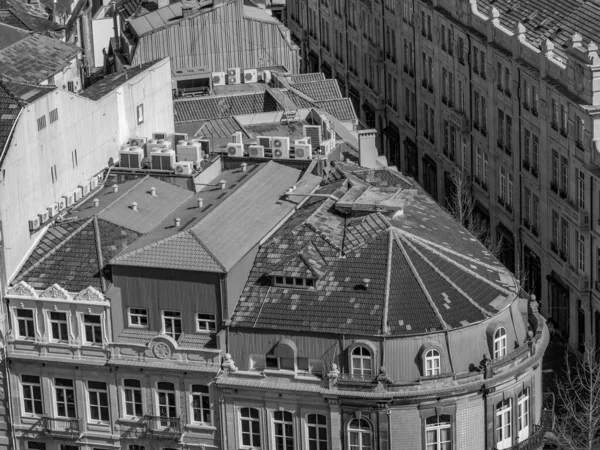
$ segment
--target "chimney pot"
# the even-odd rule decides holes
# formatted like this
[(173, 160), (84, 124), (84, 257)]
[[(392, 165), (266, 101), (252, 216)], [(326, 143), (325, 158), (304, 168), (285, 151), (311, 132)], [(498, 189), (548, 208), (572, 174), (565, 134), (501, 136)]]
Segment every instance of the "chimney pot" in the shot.
[(220, 188), (221, 190), (225, 190), (226, 188), (226, 181), (224, 180), (222, 180), (218, 183), (220, 184)]
[(243, 162), (241, 165), (241, 168), (242, 172), (246, 172), (247, 170), (247, 163)]
[(116, 184), (112, 186), (112, 189), (113, 193), (117, 193), (118, 191), (118, 184), (117, 186)]
[(177, 217), (177, 218), (174, 219), (174, 221), (175, 227), (179, 227), (181, 223), (181, 219)]
[(368, 278), (364, 278), (363, 281), (363, 285), (366, 287), (364, 288), (368, 288), (371, 280)]
[(99, 206), (99, 199), (97, 198), (96, 197), (93, 201), (94, 207), (98, 208), (97, 207)]
[(156, 196), (156, 189), (155, 187), (151, 187), (150, 190), (150, 192), (152, 196)]
[(199, 209), (203, 207), (203, 200), (202, 198), (198, 198), (197, 203), (198, 203), (198, 207)]
[(131, 205), (131, 209), (134, 211), (138, 211), (138, 206), (137, 202), (133, 202)]

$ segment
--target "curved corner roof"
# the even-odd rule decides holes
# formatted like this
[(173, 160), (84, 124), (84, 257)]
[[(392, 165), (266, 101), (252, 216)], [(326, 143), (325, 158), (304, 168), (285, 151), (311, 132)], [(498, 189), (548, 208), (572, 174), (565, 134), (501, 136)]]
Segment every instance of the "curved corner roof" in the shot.
[[(333, 194), (328, 199), (311, 199), (261, 248), (233, 317), (232, 326), (361, 335), (407, 335), (459, 328), (482, 321), (509, 306), (517, 298), (518, 286), (515, 279), (489, 252), (430, 197), (399, 174), (388, 170), (370, 171), (351, 173), (349, 181), (338, 181), (322, 188), (322, 193)], [(317, 278), (316, 288), (296, 289), (272, 286), (269, 280), (271, 276), (303, 276), (309, 272)], [(319, 271), (310, 270), (316, 260)], [(404, 213), (394, 215), (401, 206)]]

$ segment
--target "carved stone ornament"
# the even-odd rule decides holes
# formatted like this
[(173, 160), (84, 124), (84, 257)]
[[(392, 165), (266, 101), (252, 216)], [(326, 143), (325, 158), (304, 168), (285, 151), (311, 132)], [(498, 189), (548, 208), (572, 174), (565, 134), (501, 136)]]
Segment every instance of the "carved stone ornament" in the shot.
[(40, 297), (70, 300), (71, 298), (70, 294), (63, 288), (57, 284), (54, 284), (48, 288), (40, 294)]
[(75, 300), (82, 301), (90, 301), (101, 302), (105, 300), (103, 294), (92, 286), (89, 286), (80, 292), (76, 295)]
[(170, 359), (171, 357), (172, 352), (170, 347), (167, 343), (163, 342), (155, 342), (152, 348), (153, 353), (157, 359)]
[(23, 281), (8, 289), (7, 295), (29, 297), (37, 298), (38, 296), (34, 288), (25, 282)]

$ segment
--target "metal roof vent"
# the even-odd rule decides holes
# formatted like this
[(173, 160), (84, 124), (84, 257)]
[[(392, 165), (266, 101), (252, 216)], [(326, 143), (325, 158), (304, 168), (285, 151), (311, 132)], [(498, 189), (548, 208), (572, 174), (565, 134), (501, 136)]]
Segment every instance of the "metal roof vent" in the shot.
[(203, 207), (203, 200), (202, 198), (198, 198), (197, 201), (198, 207), (199, 209)]
[(112, 191), (113, 193), (117, 193), (118, 191), (118, 185), (116, 184), (112, 186)]
[(138, 211), (138, 203), (134, 201), (131, 205), (131, 209), (134, 211)]
[(93, 200), (93, 204), (96, 209), (99, 205), (99, 200), (100, 199), (96, 198)]
[(221, 190), (225, 190), (226, 188), (226, 181), (224, 180), (220, 180), (219, 185), (220, 183), (220, 188)]
[(178, 217), (174, 219), (174, 225), (176, 228), (180, 227), (181, 221), (182, 220)]
[(363, 281), (363, 286), (366, 288), (364, 289), (368, 289), (369, 285), (371, 281), (369, 278), (365, 278), (361, 281)]
[(247, 165), (245, 162), (241, 164), (241, 168), (242, 172), (246, 172), (247, 170)]
[(150, 194), (153, 196), (157, 196), (156, 192), (156, 188), (155, 187), (151, 187), (150, 190)]

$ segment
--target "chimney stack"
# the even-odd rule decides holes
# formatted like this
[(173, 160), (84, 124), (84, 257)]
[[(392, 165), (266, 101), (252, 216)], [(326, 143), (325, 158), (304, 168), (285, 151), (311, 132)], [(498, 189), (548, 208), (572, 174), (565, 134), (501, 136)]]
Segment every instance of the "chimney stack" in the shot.
[(93, 200), (93, 204), (96, 209), (99, 205), (99, 200), (100, 199), (96, 198)]
[(156, 196), (156, 189), (155, 187), (151, 187), (150, 189), (150, 193), (152, 196)]
[(203, 207), (203, 200), (202, 198), (198, 198), (197, 201), (198, 207), (199, 209)]
[(220, 188), (221, 190), (225, 190), (226, 188), (226, 181), (224, 180), (222, 180), (218, 183), (220, 184)]
[(131, 205), (131, 209), (134, 211), (138, 211), (138, 206), (137, 202), (134, 201)]
[(118, 184), (117, 186), (116, 184), (112, 186), (112, 192), (116, 194), (118, 191)]
[(179, 228), (181, 223), (181, 219), (178, 217), (174, 219), (174, 226), (177, 228)]
[(377, 162), (378, 152), (376, 146), (376, 139), (377, 131), (374, 129), (369, 129), (367, 130), (362, 130), (358, 131), (359, 151), (359, 165), (363, 167), (374, 169), (380, 168), (378, 167)]

